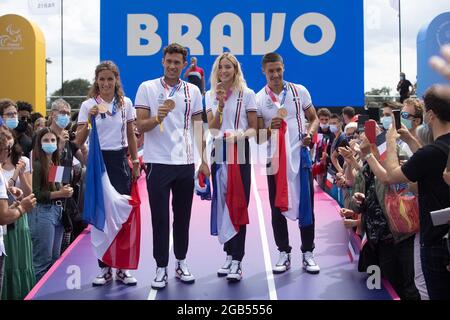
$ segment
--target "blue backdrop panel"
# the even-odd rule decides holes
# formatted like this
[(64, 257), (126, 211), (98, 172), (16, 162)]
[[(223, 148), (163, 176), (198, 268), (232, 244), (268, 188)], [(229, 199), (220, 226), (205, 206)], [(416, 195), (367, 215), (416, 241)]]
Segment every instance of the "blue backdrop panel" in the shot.
[(439, 15), (428, 24), (422, 28), (418, 35), (417, 40), (417, 95), (422, 96), (428, 87), (436, 83), (447, 83), (449, 82), (433, 70), (429, 65), (429, 58), (434, 55), (439, 55), (440, 48), (442, 45), (450, 43), (450, 11)]
[(360, 106), (364, 105), (364, 77), (363, 0), (342, 0), (338, 1), (320, 0), (293, 0), (263, 1), (257, 0), (235, 1), (202, 0), (187, 2), (172, 2), (157, 0), (126, 1), (122, 0), (112, 1), (101, 0), (101, 32), (100, 54), (101, 60), (111, 59), (117, 63), (121, 71), (122, 79), (127, 95), (134, 99), (139, 84), (143, 81), (161, 76), (162, 72), (161, 60), (163, 47), (174, 40), (187, 47), (192, 55), (197, 56), (200, 67), (205, 69), (208, 81), (211, 68), (216, 55), (224, 51), (230, 51), (237, 55), (243, 69), (249, 87), (257, 91), (265, 84), (265, 79), (261, 71), (261, 57), (265, 52), (276, 51), (284, 56), (286, 68), (285, 78), (290, 81), (303, 84), (309, 89), (315, 106), (343, 106), (347, 105)]

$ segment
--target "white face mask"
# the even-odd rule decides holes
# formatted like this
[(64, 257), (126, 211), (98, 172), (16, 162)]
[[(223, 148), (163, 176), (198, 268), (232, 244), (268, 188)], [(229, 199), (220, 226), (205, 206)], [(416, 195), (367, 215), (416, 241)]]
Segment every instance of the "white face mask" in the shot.
[(321, 129), (328, 129), (330, 127), (328, 123), (324, 124), (320, 123), (319, 125)]
[(330, 125), (329, 127), (331, 132), (334, 133), (338, 132), (339, 130), (338, 126), (336, 125)]

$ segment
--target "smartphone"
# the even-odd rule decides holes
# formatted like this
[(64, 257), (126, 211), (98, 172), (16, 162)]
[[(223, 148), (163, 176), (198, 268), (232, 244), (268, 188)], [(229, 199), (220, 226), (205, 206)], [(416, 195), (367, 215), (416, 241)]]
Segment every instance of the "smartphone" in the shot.
[(402, 129), (401, 128), (401, 123), (400, 114), (400, 110), (394, 110), (392, 111), (394, 116), (395, 122), (395, 126), (396, 130)]
[(364, 127), (365, 134), (371, 144), (375, 144), (376, 142), (376, 121), (371, 119), (371, 120), (366, 121)]
[(364, 132), (365, 126), (365, 122), (369, 120), (369, 115), (361, 114), (359, 115), (358, 116), (358, 132), (360, 133)]

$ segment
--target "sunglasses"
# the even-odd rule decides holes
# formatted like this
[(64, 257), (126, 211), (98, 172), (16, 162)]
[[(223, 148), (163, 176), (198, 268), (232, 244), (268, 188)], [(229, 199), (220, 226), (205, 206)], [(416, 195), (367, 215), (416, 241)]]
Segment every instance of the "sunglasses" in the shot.
[(404, 111), (405, 112), (401, 112), (400, 114), (403, 119), (416, 118), (418, 118), (414, 115), (409, 113)]

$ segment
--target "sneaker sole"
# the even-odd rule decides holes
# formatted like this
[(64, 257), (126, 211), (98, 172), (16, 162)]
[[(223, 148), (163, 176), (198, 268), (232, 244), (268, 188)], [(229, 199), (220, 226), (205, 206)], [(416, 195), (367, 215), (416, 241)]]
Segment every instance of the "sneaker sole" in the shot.
[(162, 290), (166, 288), (167, 284), (166, 282), (166, 285), (162, 287), (158, 287), (151, 285), (151, 288), (155, 290)]
[(195, 281), (195, 279), (191, 280), (184, 280), (179, 276), (177, 275), (175, 276), (176, 278), (177, 279), (183, 283), (188, 284), (193, 284)]
[(94, 287), (97, 287), (104, 286), (111, 282), (112, 282), (113, 279), (111, 278), (112, 279), (108, 280), (103, 284), (92, 283), (93, 288)]
[(303, 268), (307, 273), (312, 274), (319, 274), (320, 272), (320, 270), (316, 271), (311, 271), (306, 269), (306, 267), (303, 267)]
[(280, 271), (282, 270), (274, 270), (274, 269), (272, 270), (274, 274), (280, 274), (284, 273), (290, 269), (290, 266), (286, 267), (286, 270)]
[(125, 285), (130, 286), (136, 286), (137, 284), (137, 282), (131, 283), (126, 283), (120, 279), (116, 279), (117, 282), (120, 282)]

